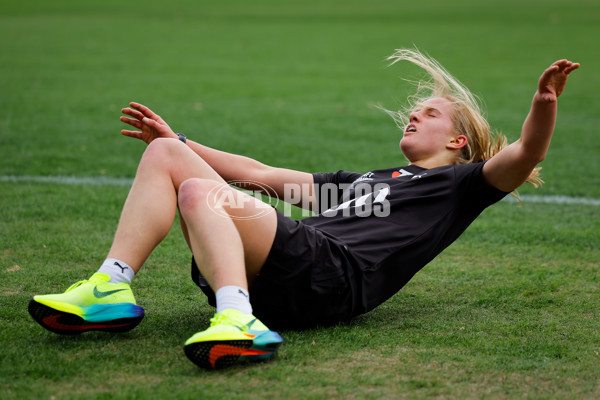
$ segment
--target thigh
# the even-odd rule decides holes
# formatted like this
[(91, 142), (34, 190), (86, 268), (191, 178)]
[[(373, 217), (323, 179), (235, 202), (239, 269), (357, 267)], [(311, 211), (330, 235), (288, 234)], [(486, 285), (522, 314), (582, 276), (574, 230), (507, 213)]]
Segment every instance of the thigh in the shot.
[[(223, 183), (200, 179), (195, 183), (201, 186), (205, 194), (200, 201), (206, 201), (205, 212), (215, 212), (219, 215), (230, 220), (235, 226), (242, 240), (246, 270), (250, 286), (265, 262), (272, 246), (277, 227), (277, 216), (274, 208), (260, 199)], [(180, 217), (181, 226), (186, 240), (190, 246), (185, 221)]]
[(235, 196), (236, 200), (233, 204), (225, 205), (224, 208), (237, 228), (243, 243), (246, 268), (247, 274), (249, 278), (249, 285), (252, 285), (255, 276), (259, 273), (267, 258), (271, 249), (277, 230), (277, 217), (275, 209), (270, 205), (257, 198), (233, 188), (227, 188)]

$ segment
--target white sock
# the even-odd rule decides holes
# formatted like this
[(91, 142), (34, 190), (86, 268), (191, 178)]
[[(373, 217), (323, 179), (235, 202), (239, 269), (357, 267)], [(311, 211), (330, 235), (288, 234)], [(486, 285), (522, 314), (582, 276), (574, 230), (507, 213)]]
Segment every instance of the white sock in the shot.
[(99, 269), (98, 272), (106, 274), (110, 276), (110, 283), (116, 283), (125, 282), (130, 284), (135, 274), (132, 268), (121, 260), (111, 258), (107, 258)]
[(226, 309), (234, 309), (246, 314), (252, 314), (252, 307), (249, 300), (249, 295), (248, 291), (238, 286), (232, 286), (223, 286), (215, 292), (217, 308), (217, 313), (219, 313)]

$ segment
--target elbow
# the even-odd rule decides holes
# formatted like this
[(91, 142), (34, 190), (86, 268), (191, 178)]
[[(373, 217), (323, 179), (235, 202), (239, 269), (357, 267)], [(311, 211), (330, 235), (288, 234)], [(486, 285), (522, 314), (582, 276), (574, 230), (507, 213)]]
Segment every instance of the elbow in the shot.
[(531, 160), (531, 162), (535, 164), (536, 165), (540, 163), (545, 160), (547, 152), (545, 150), (544, 152), (533, 154), (530, 156)]
[(526, 154), (521, 157), (520, 156), (519, 164), (526, 166), (531, 169), (535, 168), (538, 164), (544, 161), (546, 156), (546, 153), (541, 154), (537, 154), (533, 153), (534, 154)]
[(547, 153), (547, 148), (540, 148), (540, 146), (528, 146), (524, 143), (521, 143), (520, 150), (518, 158), (520, 162), (535, 166), (545, 160)]
[(538, 157), (536, 163), (536, 165), (544, 161), (546, 157), (546, 152), (545, 152), (539, 156)]

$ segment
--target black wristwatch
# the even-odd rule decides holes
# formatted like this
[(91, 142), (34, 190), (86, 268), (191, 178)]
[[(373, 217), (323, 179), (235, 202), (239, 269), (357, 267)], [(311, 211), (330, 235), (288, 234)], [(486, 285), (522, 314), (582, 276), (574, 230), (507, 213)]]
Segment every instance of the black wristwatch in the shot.
[(187, 138), (184, 134), (178, 133), (176, 133), (176, 134), (181, 142), (186, 143), (187, 139)]

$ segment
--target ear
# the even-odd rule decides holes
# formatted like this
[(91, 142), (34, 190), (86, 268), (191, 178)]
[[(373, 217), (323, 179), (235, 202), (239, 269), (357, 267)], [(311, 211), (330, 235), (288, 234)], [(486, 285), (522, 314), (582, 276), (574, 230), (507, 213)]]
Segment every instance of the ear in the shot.
[(467, 145), (468, 140), (466, 136), (464, 135), (458, 135), (454, 137), (453, 137), (450, 142), (446, 145), (447, 148), (455, 150), (460, 149)]

